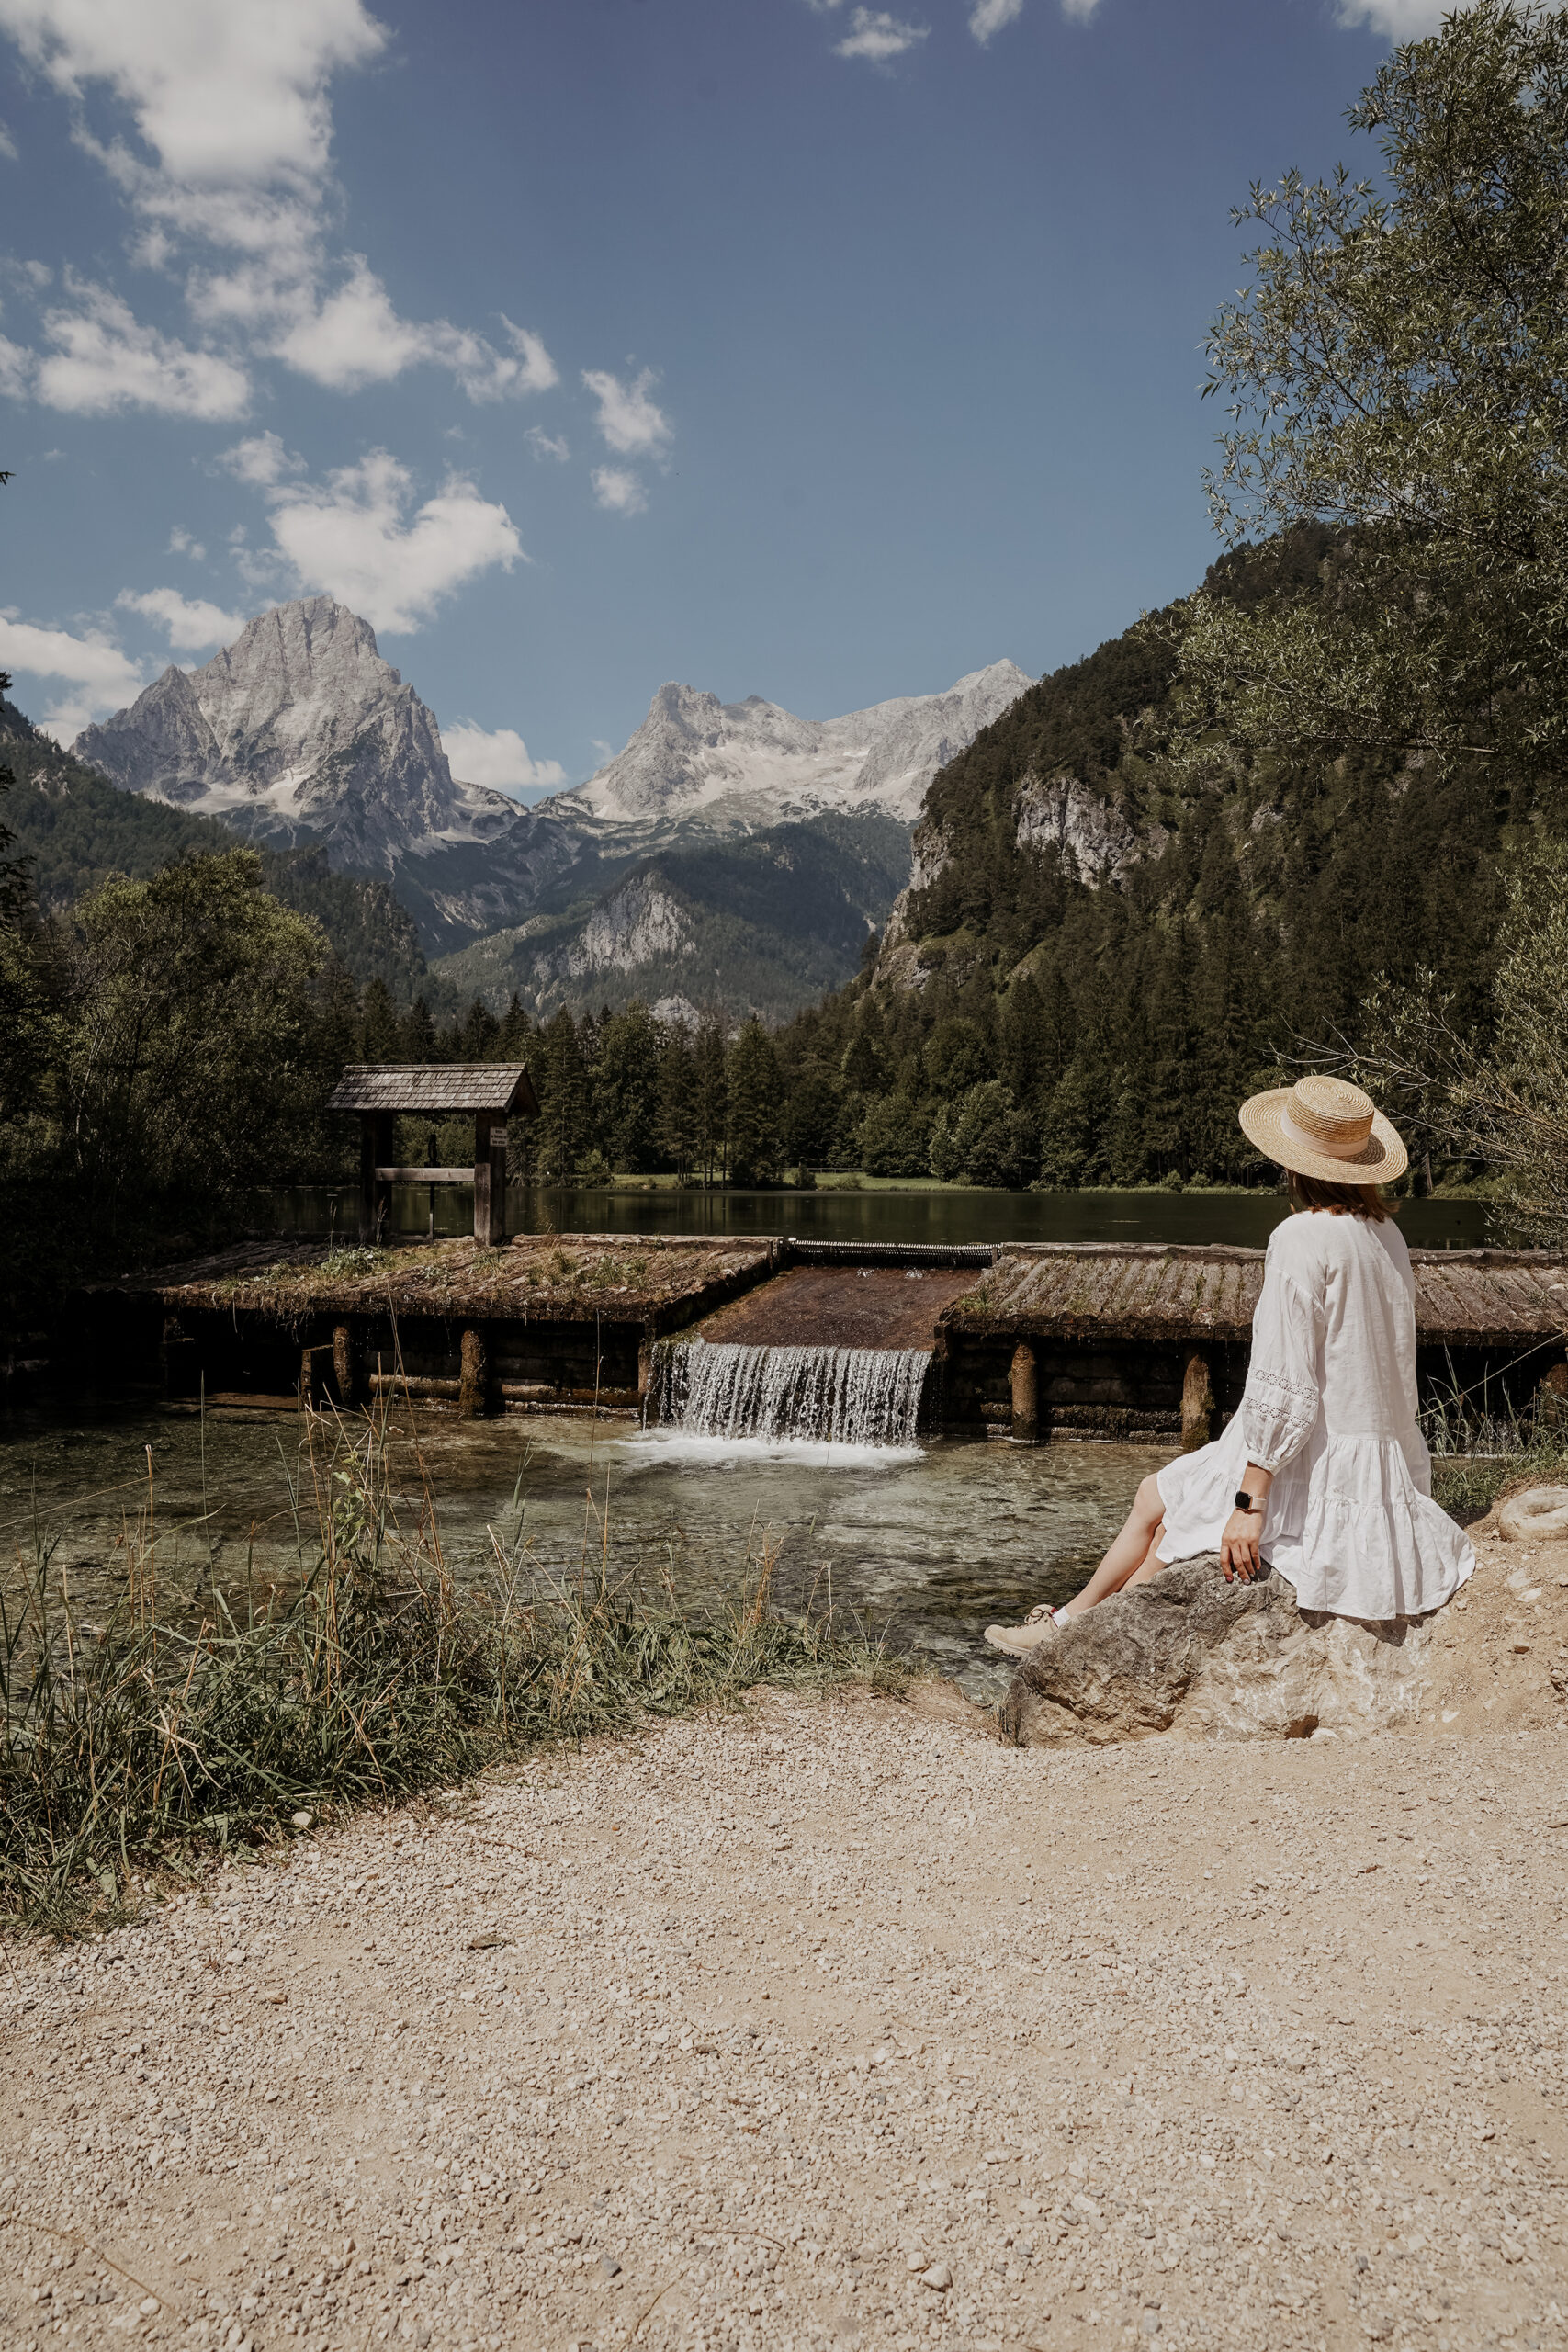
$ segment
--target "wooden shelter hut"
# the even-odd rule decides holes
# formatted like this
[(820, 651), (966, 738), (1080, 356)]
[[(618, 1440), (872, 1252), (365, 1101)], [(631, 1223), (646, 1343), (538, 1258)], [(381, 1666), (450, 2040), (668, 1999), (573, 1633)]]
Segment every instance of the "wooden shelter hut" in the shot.
[[(361, 1239), (382, 1239), (389, 1216), (389, 1188), (394, 1184), (474, 1183), (474, 1239), (484, 1247), (496, 1247), (504, 1240), (508, 1120), (514, 1114), (536, 1115), (539, 1106), (525, 1064), (463, 1064), (456, 1065), (348, 1065), (329, 1099), (329, 1108), (356, 1114), (361, 1128)], [(475, 1154), (473, 1167), (394, 1165), (394, 1119), (400, 1114), (475, 1117)]]

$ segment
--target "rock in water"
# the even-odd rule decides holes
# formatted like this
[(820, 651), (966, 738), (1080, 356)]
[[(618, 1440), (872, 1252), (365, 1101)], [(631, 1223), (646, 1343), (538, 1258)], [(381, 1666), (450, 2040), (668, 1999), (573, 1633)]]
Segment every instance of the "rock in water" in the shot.
[(999, 1713), (1003, 1732), (1024, 1745), (1114, 1743), (1175, 1728), (1198, 1736), (1305, 1736), (1320, 1727), (1345, 1734), (1411, 1723), (1418, 1717), (1425, 1690), (1428, 1621), (1401, 1620), (1379, 1626), (1298, 1610), (1292, 1588), (1277, 1575), (1251, 1585), (1225, 1581), (1216, 1555), (1171, 1565), (1156, 1580), (1106, 1601), (1051, 1636), (1023, 1660)]

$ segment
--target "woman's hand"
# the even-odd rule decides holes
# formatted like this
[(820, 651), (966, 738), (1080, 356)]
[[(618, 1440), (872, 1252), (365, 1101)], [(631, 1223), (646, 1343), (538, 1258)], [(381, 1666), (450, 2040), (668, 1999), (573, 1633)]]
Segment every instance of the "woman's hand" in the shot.
[(1222, 1534), (1219, 1552), (1225, 1580), (1251, 1581), (1262, 1573), (1259, 1545), (1265, 1520), (1265, 1510), (1260, 1504), (1249, 1511), (1233, 1510)]

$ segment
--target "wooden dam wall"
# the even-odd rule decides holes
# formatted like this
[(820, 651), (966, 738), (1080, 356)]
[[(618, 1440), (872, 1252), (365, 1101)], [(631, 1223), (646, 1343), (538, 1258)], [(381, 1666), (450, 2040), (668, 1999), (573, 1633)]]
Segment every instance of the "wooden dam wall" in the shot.
[[(657, 1346), (685, 1334), (750, 1345), (931, 1348), (927, 1423), (1030, 1441), (1055, 1435), (1169, 1436), (1198, 1443), (1233, 1411), (1242, 1392), (1264, 1252), (1215, 1246), (1045, 1244), (953, 1250), (615, 1236), (531, 1236), (491, 1250), (461, 1238), (388, 1250), (253, 1247), (95, 1289), (84, 1301), (84, 1346), (100, 1366), (163, 1373), (170, 1404), (226, 1409), (310, 1401), (355, 1406), (389, 1392), (460, 1413), (640, 1408)], [(1464, 1389), (1522, 1411), (1540, 1401), (1568, 1418), (1568, 1264), (1537, 1251), (1415, 1251), (1421, 1382), (1429, 1396)]]

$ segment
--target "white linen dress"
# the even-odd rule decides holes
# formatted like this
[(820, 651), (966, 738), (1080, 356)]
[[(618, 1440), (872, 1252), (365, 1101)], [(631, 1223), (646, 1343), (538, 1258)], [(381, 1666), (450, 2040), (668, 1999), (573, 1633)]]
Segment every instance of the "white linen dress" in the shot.
[(1276, 1228), (1268, 1246), (1263, 1288), (1254, 1316), (1250, 1366), (1242, 1404), (1218, 1440), (1161, 1469), (1157, 1481), (1166, 1516), (1157, 1555), (1167, 1563), (1217, 1550), (1247, 1462), (1274, 1472), (1260, 1543), (1261, 1556), (1294, 1587), (1299, 1607), (1371, 1622), (1418, 1615), (1442, 1605), (1475, 1570), (1475, 1555), (1464, 1533), (1431, 1498), (1430, 1457), (1416, 1419), (1415, 1284), (1406, 1245), (1395, 1224), (1314, 1210), (1293, 1214)]

